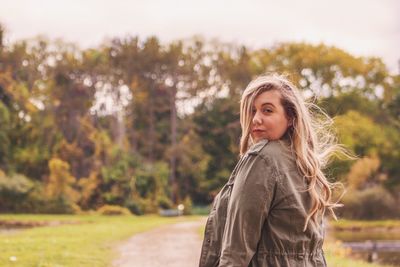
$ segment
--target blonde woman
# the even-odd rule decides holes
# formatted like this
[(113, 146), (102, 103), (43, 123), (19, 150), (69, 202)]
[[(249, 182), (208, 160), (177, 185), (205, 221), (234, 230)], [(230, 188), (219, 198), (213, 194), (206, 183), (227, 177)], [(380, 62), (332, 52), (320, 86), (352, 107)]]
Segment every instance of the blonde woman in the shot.
[[(321, 119), (314, 118), (311, 107), (318, 108), (305, 102), (295, 86), (282, 76), (270, 75), (260, 77), (251, 82), (243, 92), (240, 105), (240, 120), (242, 131), (240, 143), (240, 158), (228, 181), (216, 197), (207, 221), (199, 266), (204, 267), (291, 266), (327, 266), (322, 247), (325, 234), (323, 216), (326, 210), (330, 211), (335, 219), (334, 208), (342, 205), (331, 202), (332, 189), (336, 184), (328, 181), (322, 170), (335, 152), (345, 152), (342, 146), (335, 144), (335, 139)], [(325, 115), (326, 121), (330, 122), (329, 116)]]

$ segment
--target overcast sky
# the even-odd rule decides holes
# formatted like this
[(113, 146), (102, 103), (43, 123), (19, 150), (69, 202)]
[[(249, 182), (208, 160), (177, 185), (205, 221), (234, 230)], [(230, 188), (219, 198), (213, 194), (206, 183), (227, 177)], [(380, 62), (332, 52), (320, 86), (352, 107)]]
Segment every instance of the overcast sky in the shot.
[(227, 1), (209, 0), (194, 1), (188, 0), (68, 0), (0, 0), (0, 23), (6, 27), (6, 42), (12, 42), (19, 39), (30, 38), (40, 34), (52, 39), (61, 38), (66, 41), (78, 43), (82, 47), (97, 46), (106, 38), (118, 36), (135, 35), (145, 38), (150, 35), (155, 35), (165, 42), (197, 35), (201, 35), (208, 39), (217, 38), (223, 41), (231, 41), (248, 45), (255, 48), (272, 46), (275, 42), (288, 41), (303, 41), (316, 44), (321, 42), (341, 48), (357, 56), (381, 56), (392, 72), (399, 73), (400, 45), (400, 0), (281, 0), (277, 1), (257, 0), (231, 0)]

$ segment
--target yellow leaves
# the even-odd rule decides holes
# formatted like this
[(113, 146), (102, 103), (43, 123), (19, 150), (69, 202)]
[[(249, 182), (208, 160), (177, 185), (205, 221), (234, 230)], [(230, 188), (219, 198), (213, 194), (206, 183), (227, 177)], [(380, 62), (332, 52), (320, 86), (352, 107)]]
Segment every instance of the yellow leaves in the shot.
[(351, 168), (351, 169), (347, 176), (348, 183), (350, 188), (353, 189), (359, 189), (364, 185), (368, 178), (372, 176), (378, 169), (380, 165), (380, 159), (375, 156), (371, 156), (373, 157), (367, 157), (359, 159)]
[(78, 183), (79, 187), (80, 187), (81, 197), (80, 202), (82, 206), (87, 206), (90, 199), (93, 194), (100, 183), (100, 180), (98, 176), (98, 172), (92, 171), (89, 176), (90, 177), (85, 178), (81, 178)]
[(66, 159), (79, 159), (83, 157), (84, 153), (81, 148), (77, 145), (76, 141), (72, 143), (70, 143), (64, 139), (60, 142), (59, 147), (59, 153), (61, 158)]
[(132, 79), (132, 81), (130, 85), (131, 91), (136, 90), (137, 90), (138, 86), (139, 88), (140, 81), (139, 83), (139, 78), (136, 76), (135, 75)]
[(148, 98), (149, 98), (149, 93), (146, 91), (142, 91), (136, 90), (138, 91), (135, 91), (133, 96), (136, 102), (141, 103), (146, 103)]
[(50, 173), (46, 187), (46, 192), (48, 197), (52, 198), (65, 197), (70, 200), (74, 202), (78, 200), (79, 194), (72, 187), (77, 179), (71, 175), (69, 169), (70, 171), (70, 165), (66, 162), (60, 159), (56, 158), (52, 158), (49, 162)]
[(116, 205), (104, 205), (97, 210), (97, 213), (101, 215), (132, 215), (132, 214), (129, 209)]
[[(376, 84), (380, 83), (379, 76), (385, 77), (387, 73), (385, 70), (384, 65), (379, 59), (358, 57), (354, 56), (347, 52), (339, 48), (323, 44), (315, 45), (304, 43), (281, 43), (273, 49), (271, 62), (277, 66), (279, 71), (287, 71), (290, 73), (295, 72), (299, 72), (303, 69), (311, 69), (317, 76), (321, 76), (325, 83), (331, 83), (335, 73), (332, 68), (334, 66), (341, 72), (344, 77), (355, 77), (359, 75), (366, 77), (373, 74)], [(377, 72), (381, 75), (376, 76)]]
[[(380, 146), (384, 143), (384, 133), (378, 125), (376, 125), (372, 119), (366, 116), (361, 115), (358, 111), (350, 111), (343, 115), (338, 116), (334, 119), (336, 128), (337, 127), (340, 139), (339, 141), (347, 146), (357, 153), (364, 153), (361, 155), (371, 155), (377, 151)], [(360, 151), (355, 151), (358, 149)]]
[(381, 164), (378, 154), (388, 143), (386, 130), (385, 131), (370, 118), (363, 115), (355, 111), (350, 111), (345, 114), (335, 118), (335, 126), (337, 127), (340, 138), (339, 142), (343, 143), (357, 154), (362, 157), (353, 164), (348, 174), (346, 175), (350, 189), (361, 189), (370, 177), (376, 176), (374, 182), (379, 183), (387, 179), (386, 174), (377, 172)]
[(89, 138), (94, 144), (94, 157), (100, 159), (103, 163), (107, 163), (110, 157), (111, 158), (114, 145), (109, 135), (104, 131), (91, 131), (89, 134)]
[(0, 87), (1, 87), (7, 90), (12, 83), (13, 85), (14, 79), (13, 81), (11, 72), (7, 71), (8, 72), (0, 72)]

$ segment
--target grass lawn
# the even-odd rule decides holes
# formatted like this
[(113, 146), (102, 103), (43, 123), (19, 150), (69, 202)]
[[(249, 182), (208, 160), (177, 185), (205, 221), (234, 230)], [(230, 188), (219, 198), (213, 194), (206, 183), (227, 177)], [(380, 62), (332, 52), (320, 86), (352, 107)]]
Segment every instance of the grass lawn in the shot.
[(88, 215), (0, 215), (0, 220), (27, 221), (77, 221), (81, 223), (77, 224), (70, 224), (56, 226), (38, 227), (9, 233), (0, 231), (0, 266), (4, 267), (13, 266), (23, 267), (27, 266), (44, 267), (55, 267), (68, 266), (77, 267), (81, 266), (100, 267), (110, 267), (113, 259), (117, 257), (116, 252), (113, 248), (118, 242), (128, 238), (134, 234), (148, 230), (163, 224), (174, 223), (184, 220), (190, 220), (200, 218), (195, 216), (191, 217), (168, 218), (156, 216), (110, 216)]
[[(349, 255), (352, 252), (348, 249), (346, 249), (341, 246), (341, 241), (335, 240), (328, 235), (324, 243), (324, 249), (328, 265), (334, 267), (354, 267), (377, 267), (390, 266), (388, 265), (383, 265), (367, 263), (363, 261), (358, 261), (350, 258)], [(333, 230), (353, 230), (366, 232), (371, 231), (378, 230), (382, 231), (394, 229), (400, 229), (400, 220), (377, 220), (373, 221), (353, 220), (340, 219), (339, 221), (331, 220), (329, 222), (330, 227)]]
[(375, 264), (366, 262), (361, 260), (357, 260), (350, 257), (351, 251), (341, 246), (341, 242), (328, 237), (324, 241), (323, 248), (327, 263), (328, 267), (385, 267), (390, 265)]

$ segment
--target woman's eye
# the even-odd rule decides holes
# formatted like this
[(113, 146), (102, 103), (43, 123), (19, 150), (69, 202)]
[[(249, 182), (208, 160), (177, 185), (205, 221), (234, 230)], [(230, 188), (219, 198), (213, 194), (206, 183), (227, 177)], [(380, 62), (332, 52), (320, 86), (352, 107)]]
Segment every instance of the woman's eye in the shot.
[(270, 113), (273, 111), (270, 109), (263, 109), (263, 112), (266, 113)]

